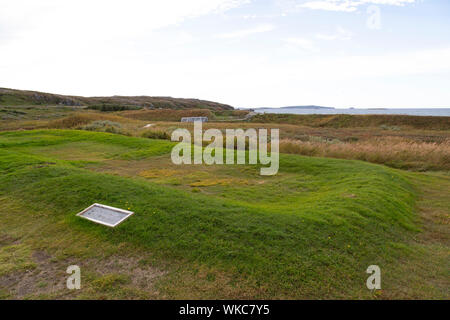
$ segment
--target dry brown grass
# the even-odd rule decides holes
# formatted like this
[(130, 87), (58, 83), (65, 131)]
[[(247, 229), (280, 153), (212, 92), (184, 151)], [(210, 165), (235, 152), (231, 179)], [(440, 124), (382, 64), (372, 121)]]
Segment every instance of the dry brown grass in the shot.
[(345, 142), (337, 141), (331, 142), (323, 140), (303, 141), (288, 139), (280, 140), (280, 152), (299, 154), (310, 156), (314, 156), (361, 160), (375, 163), (384, 164), (397, 168), (423, 170), (450, 170), (450, 140), (439, 143), (416, 142), (400, 137), (379, 137), (359, 142)]
[[(376, 127), (372, 128), (315, 128), (285, 124), (230, 123), (207, 122), (203, 124), (203, 129), (216, 128), (224, 132), (226, 128), (264, 128), (271, 129), (276, 128), (280, 129), (280, 152), (305, 155), (360, 160), (380, 164), (384, 164), (392, 167), (419, 171), (428, 170), (450, 170), (450, 137), (447, 131), (440, 131), (413, 129), (387, 130)], [(193, 123), (167, 122), (157, 122), (149, 129), (143, 132), (154, 131), (154, 136), (148, 135), (156, 138), (160, 135), (166, 138), (170, 136), (173, 130), (177, 128), (185, 128), (192, 131)], [(204, 142), (205, 147), (210, 142)]]
[(127, 111), (119, 112), (118, 114), (123, 117), (134, 119), (144, 120), (149, 121), (179, 121), (183, 117), (198, 117), (200, 116), (207, 117), (210, 119), (214, 119), (214, 114), (210, 110), (206, 109), (199, 109), (177, 110), (170, 110), (159, 109), (155, 110), (139, 110)]
[[(439, 119), (435, 117), (420, 119), (404, 116), (391, 119), (387, 117), (347, 118), (322, 118), (312, 115), (310, 120), (313, 127), (303, 125), (286, 123), (222, 122), (211, 121), (203, 124), (203, 129), (217, 128), (223, 132), (228, 128), (256, 128), (279, 129), (281, 142), (280, 147), (280, 152), (315, 156), (362, 160), (398, 168), (414, 170), (450, 170), (450, 130), (437, 130), (435, 124), (445, 125), (450, 119)], [(212, 117), (211, 111), (203, 109), (185, 110), (158, 110), (123, 111), (112, 114), (108, 113), (91, 111), (76, 112), (65, 118), (52, 120), (20, 121), (0, 121), (0, 130), (40, 129), (45, 128), (72, 129), (80, 129), (94, 121), (107, 120), (120, 123), (121, 129), (119, 133), (142, 137), (161, 139), (170, 139), (171, 133), (177, 128), (185, 128), (192, 131), (193, 123), (180, 123), (180, 118), (184, 116), (205, 116)], [(429, 123), (429, 127), (421, 129), (404, 126), (399, 127), (382, 125), (378, 127), (379, 123), (397, 124), (406, 119), (425, 123), (429, 120), (438, 122)], [(323, 124), (327, 121), (342, 121), (346, 119), (352, 123), (346, 123), (351, 127), (342, 127), (316, 126), (315, 120)], [(368, 121), (375, 121), (376, 126), (358, 127), (352, 127), (354, 121), (361, 122), (363, 118)], [(160, 121), (170, 116), (174, 121)], [(154, 125), (146, 129), (143, 127), (150, 122)]]

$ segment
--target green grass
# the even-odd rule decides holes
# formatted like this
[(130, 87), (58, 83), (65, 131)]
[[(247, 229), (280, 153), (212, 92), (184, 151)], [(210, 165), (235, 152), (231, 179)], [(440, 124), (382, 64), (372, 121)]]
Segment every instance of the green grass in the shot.
[(28, 104), (31, 102), (26, 98), (28, 97), (18, 95), (8, 94), (0, 94), (0, 105), (12, 105), (14, 106), (19, 105), (23, 105)]
[[(127, 137), (106, 133), (60, 130), (0, 133), (0, 196), (19, 201), (27, 212), (40, 212), (34, 219), (49, 219), (68, 231), (91, 235), (101, 242), (114, 244), (127, 243), (152, 253), (154, 259), (167, 261), (178, 270), (161, 282), (160, 286), (175, 296), (173, 282), (186, 286), (187, 280), (176, 280), (176, 276), (194, 269), (206, 270), (206, 282), (219, 282), (217, 274), (224, 274), (244, 282), (252, 297), (323, 298), (351, 298), (372, 297), (365, 287), (367, 265), (378, 264), (386, 274), (393, 262), (404, 255), (410, 241), (419, 230), (418, 218), (414, 213), (416, 193), (407, 176), (400, 171), (359, 161), (312, 158), (293, 155), (280, 155), (280, 173), (273, 177), (258, 176), (258, 166), (175, 166), (170, 163), (169, 153), (172, 145), (169, 141)], [(75, 214), (95, 202), (133, 210), (136, 214), (114, 230), (77, 218)], [(110, 276), (92, 283), (103, 290), (127, 280), (121, 276)], [(164, 170), (176, 172), (165, 171), (168, 176), (138, 174), (146, 169)]]
[(27, 247), (22, 244), (14, 244), (0, 247), (0, 276), (9, 273), (13, 271), (32, 269), (36, 267), (31, 258), (31, 250)]

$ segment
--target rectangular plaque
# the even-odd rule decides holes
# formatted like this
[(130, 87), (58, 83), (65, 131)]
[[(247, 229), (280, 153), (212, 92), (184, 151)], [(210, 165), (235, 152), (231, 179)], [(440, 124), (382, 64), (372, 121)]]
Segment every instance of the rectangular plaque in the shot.
[(129, 211), (96, 203), (95, 203), (76, 215), (89, 220), (97, 223), (111, 227), (115, 227), (121, 223), (134, 213), (134, 212)]

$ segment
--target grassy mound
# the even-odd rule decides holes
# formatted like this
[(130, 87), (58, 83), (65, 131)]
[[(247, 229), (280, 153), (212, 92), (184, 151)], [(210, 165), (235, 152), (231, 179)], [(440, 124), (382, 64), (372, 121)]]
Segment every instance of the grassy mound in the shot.
[[(273, 177), (261, 177), (257, 166), (246, 165), (226, 166), (176, 166), (171, 164), (169, 154), (173, 144), (169, 141), (135, 138), (105, 133), (69, 130), (43, 130), (0, 133), (0, 196), (18, 199), (31, 212), (42, 212), (44, 217), (80, 233), (96, 234), (103, 241), (116, 243), (129, 242), (153, 252), (155, 256), (185, 266), (204, 265), (245, 279), (268, 297), (355, 297), (370, 294), (365, 287), (366, 267), (373, 264), (384, 265), (401, 256), (403, 243), (416, 229), (413, 212), (415, 194), (407, 179), (397, 170), (356, 161), (301, 157), (296, 155), (280, 155), (280, 173)], [(133, 210), (136, 214), (117, 228), (111, 229), (77, 218), (75, 214), (94, 202)]]

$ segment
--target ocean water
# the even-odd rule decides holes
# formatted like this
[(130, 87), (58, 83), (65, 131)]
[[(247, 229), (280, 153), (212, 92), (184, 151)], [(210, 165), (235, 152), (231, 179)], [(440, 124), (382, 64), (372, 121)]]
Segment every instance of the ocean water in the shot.
[(291, 108), (260, 108), (255, 110), (255, 112), (262, 113), (274, 113), (281, 114), (279, 113), (290, 114), (349, 114), (356, 115), (360, 114), (397, 115), (404, 115), (427, 116), (450, 116), (450, 108), (433, 108), (411, 109), (343, 109), (324, 109)]

